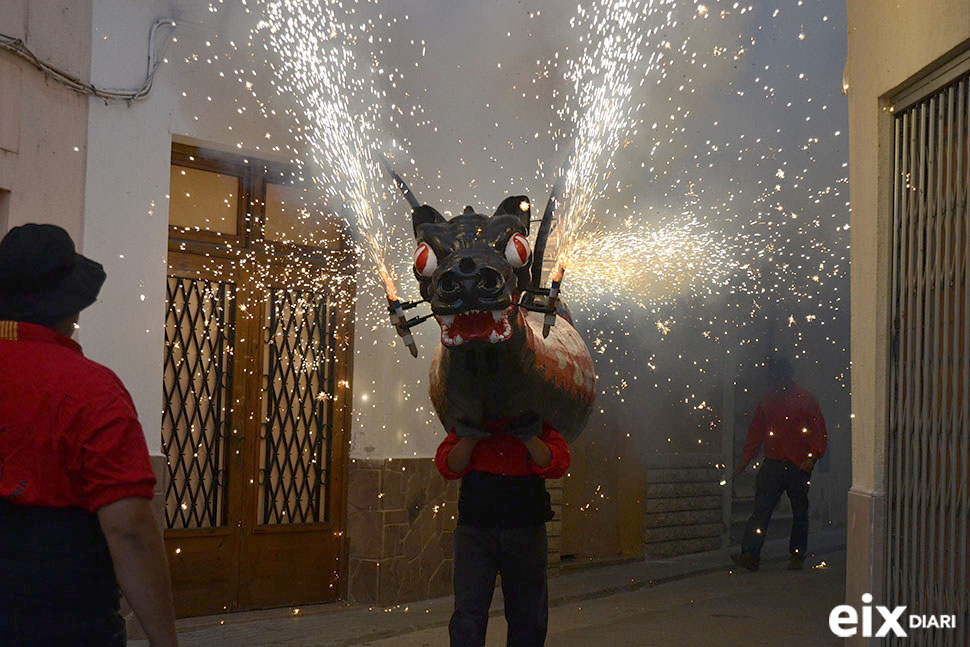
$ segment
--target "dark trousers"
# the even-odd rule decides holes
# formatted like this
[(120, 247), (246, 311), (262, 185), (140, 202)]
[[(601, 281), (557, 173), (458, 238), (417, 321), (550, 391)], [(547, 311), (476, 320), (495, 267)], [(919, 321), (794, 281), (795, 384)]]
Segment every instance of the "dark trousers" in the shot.
[(742, 552), (758, 561), (768, 525), (783, 492), (787, 494), (791, 503), (793, 517), (789, 549), (791, 555), (804, 558), (806, 554), (808, 534), (808, 497), (810, 474), (802, 471), (790, 461), (765, 460), (757, 475), (754, 510), (746, 526), (742, 544)]
[(508, 631), (507, 647), (543, 647), (547, 631), (548, 609), (547, 574), (546, 570), (547, 542), (545, 524), (521, 528), (503, 529), (458, 525), (454, 535), (454, 581), (455, 609), (449, 625), (450, 647), (481, 647), (485, 645), (486, 627), (497, 574), (501, 573), (501, 580)]
[(107, 617), (92, 617), (76, 616), (60, 613), (53, 613), (43, 616), (32, 615), (28, 612), (7, 609), (0, 611), (0, 645), (7, 647), (124, 647), (127, 641), (125, 622), (118, 613)]

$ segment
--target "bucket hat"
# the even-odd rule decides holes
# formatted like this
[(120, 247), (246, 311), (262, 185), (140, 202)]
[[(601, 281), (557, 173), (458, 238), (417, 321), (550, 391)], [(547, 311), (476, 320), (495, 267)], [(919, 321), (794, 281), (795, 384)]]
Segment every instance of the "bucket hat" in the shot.
[(69, 233), (59, 226), (47, 224), (26, 224), (13, 228), (0, 242), (0, 319), (27, 322), (50, 326), (69, 317), (94, 303), (106, 278), (102, 265), (78, 253)]

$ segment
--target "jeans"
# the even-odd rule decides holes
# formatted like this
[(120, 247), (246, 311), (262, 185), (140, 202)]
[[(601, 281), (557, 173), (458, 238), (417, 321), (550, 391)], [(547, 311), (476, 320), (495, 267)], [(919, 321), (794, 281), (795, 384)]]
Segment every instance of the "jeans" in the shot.
[(746, 526), (742, 546), (743, 553), (758, 561), (768, 525), (783, 492), (787, 493), (792, 507), (793, 518), (789, 548), (790, 554), (803, 559), (806, 554), (808, 534), (808, 514), (809, 502), (808, 497), (810, 474), (801, 470), (790, 461), (766, 460), (757, 474), (754, 510)]
[(454, 581), (455, 609), (449, 624), (450, 647), (481, 647), (485, 645), (486, 627), (497, 574), (501, 573), (501, 580), (508, 631), (507, 647), (544, 647), (548, 623), (547, 558), (547, 541), (545, 524), (519, 528), (485, 528), (459, 524), (454, 535)]

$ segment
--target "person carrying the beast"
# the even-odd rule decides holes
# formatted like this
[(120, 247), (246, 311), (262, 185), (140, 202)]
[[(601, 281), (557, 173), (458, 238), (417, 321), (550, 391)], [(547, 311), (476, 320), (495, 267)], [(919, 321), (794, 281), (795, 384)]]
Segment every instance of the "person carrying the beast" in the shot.
[(455, 608), (449, 626), (451, 647), (480, 647), (484, 645), (489, 611), (497, 575), (501, 573), (509, 647), (543, 647), (547, 631), (548, 615), (546, 523), (553, 515), (544, 479), (563, 477), (570, 464), (570, 454), (565, 439), (546, 422), (534, 418), (525, 420), (493, 421), (480, 428), (458, 424), (436, 450), (436, 466), (446, 479), (462, 479), (459, 501), (459, 518), (454, 537), (454, 584)]

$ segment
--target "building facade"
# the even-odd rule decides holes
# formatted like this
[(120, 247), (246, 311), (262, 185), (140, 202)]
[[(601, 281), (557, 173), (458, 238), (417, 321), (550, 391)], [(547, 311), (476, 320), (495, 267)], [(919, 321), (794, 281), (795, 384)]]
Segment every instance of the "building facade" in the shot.
[[(852, 311), (853, 481), (848, 502), (847, 604), (859, 607), (864, 593), (872, 593), (875, 604), (909, 607), (908, 614), (957, 614), (957, 632), (926, 633), (927, 644), (966, 644), (969, 577), (967, 569), (968, 542), (967, 490), (970, 422), (967, 411), (970, 388), (970, 294), (968, 193), (970, 46), (970, 4), (956, 0), (908, 0), (900, 2), (848, 1), (848, 58), (843, 82), (849, 97), (852, 258)], [(851, 644), (884, 643), (856, 635)]]
[[(96, 0), (1, 0), (0, 34), (19, 40), (43, 62), (95, 88), (150, 89), (142, 99), (108, 101), (65, 86), (7, 48), (0, 49), (0, 231), (32, 220), (57, 223), (71, 232), (83, 253), (102, 262), (109, 276), (97, 304), (84, 312), (78, 337), (88, 355), (116, 371), (134, 396), (159, 480), (158, 502), (182, 616), (349, 598), (363, 603), (392, 604), (447, 594), (451, 584), (451, 537), (456, 515), (457, 484), (443, 482), (430, 461), (442, 432), (426, 411), (427, 363), (403, 356), (390, 326), (355, 325), (378, 300), (366, 262), (352, 285), (327, 276), (352, 264), (345, 234), (293, 164), (296, 141), (286, 120), (267, 118), (257, 97), (273, 96), (268, 70), (256, 76), (242, 48), (253, 22), (245, 3), (230, 3), (214, 12), (203, 2)], [(578, 560), (640, 556), (644, 550), (660, 556), (717, 547), (731, 540), (732, 498), (715, 466), (724, 464), (746, 432), (748, 405), (729, 394), (724, 409), (736, 411), (725, 431), (723, 454), (636, 460), (647, 453), (620, 427), (589, 431), (575, 448), (574, 481), (550, 487), (554, 505), (566, 507), (549, 527), (552, 565), (561, 549)], [(824, 466), (813, 494), (841, 498), (842, 482)], [(845, 516), (841, 506), (813, 501), (822, 523)], [(877, 493), (871, 468), (855, 481), (859, 492)], [(437, 332), (428, 327), (415, 332), (420, 348), (432, 349)], [(159, 64), (146, 88), (147, 61)], [(363, 294), (354, 311), (341, 306)]]
[[(243, 4), (217, 14), (202, 3), (4, 0), (0, 12), (0, 226), (3, 232), (25, 222), (51, 222), (67, 228), (83, 253), (103, 263), (108, 276), (98, 303), (83, 313), (78, 338), (88, 356), (115, 370), (133, 395), (159, 481), (157, 500), (182, 616), (352, 597), (362, 602), (394, 602), (445, 594), (450, 588), (450, 533), (454, 525), (456, 489), (445, 484), (430, 463), (439, 434), (406, 398), (403, 385), (417, 384), (421, 396), (426, 365), (399, 362), (393, 329), (354, 326), (355, 264), (347, 236), (327, 206), (311, 197), (291, 158), (293, 138), (285, 122), (260, 115), (253, 93), (232, 94), (221, 81), (233, 65), (213, 66), (209, 42), (246, 36), (252, 23)], [(116, 101), (92, 94), (92, 88), (143, 90), (144, 97)], [(27, 60), (31, 54), (48, 67), (45, 72)]]
[[(87, 356), (114, 369), (133, 395), (159, 482), (156, 498), (181, 616), (347, 599), (387, 605), (449, 594), (451, 587), (451, 536), (457, 515), (457, 484), (443, 481), (431, 460), (442, 433), (419, 398), (427, 398), (427, 361), (404, 359), (391, 326), (358, 325), (381, 294), (367, 294), (355, 305), (354, 296), (374, 288), (369, 265), (355, 262), (346, 230), (293, 162), (296, 142), (289, 120), (262, 113), (257, 95), (272, 96), (269, 70), (242, 80), (234, 43), (244, 43), (255, 21), (243, 2), (211, 12), (208, 3), (106, 0), (3, 0), (0, 13), (0, 231), (31, 221), (65, 226), (84, 254), (103, 263), (108, 277), (96, 304), (83, 312), (77, 337)], [(433, 348), (438, 335), (428, 327), (414, 332), (421, 348)], [(559, 520), (549, 525), (553, 562), (559, 551)], [(561, 487), (551, 485), (555, 506), (560, 506)]]

